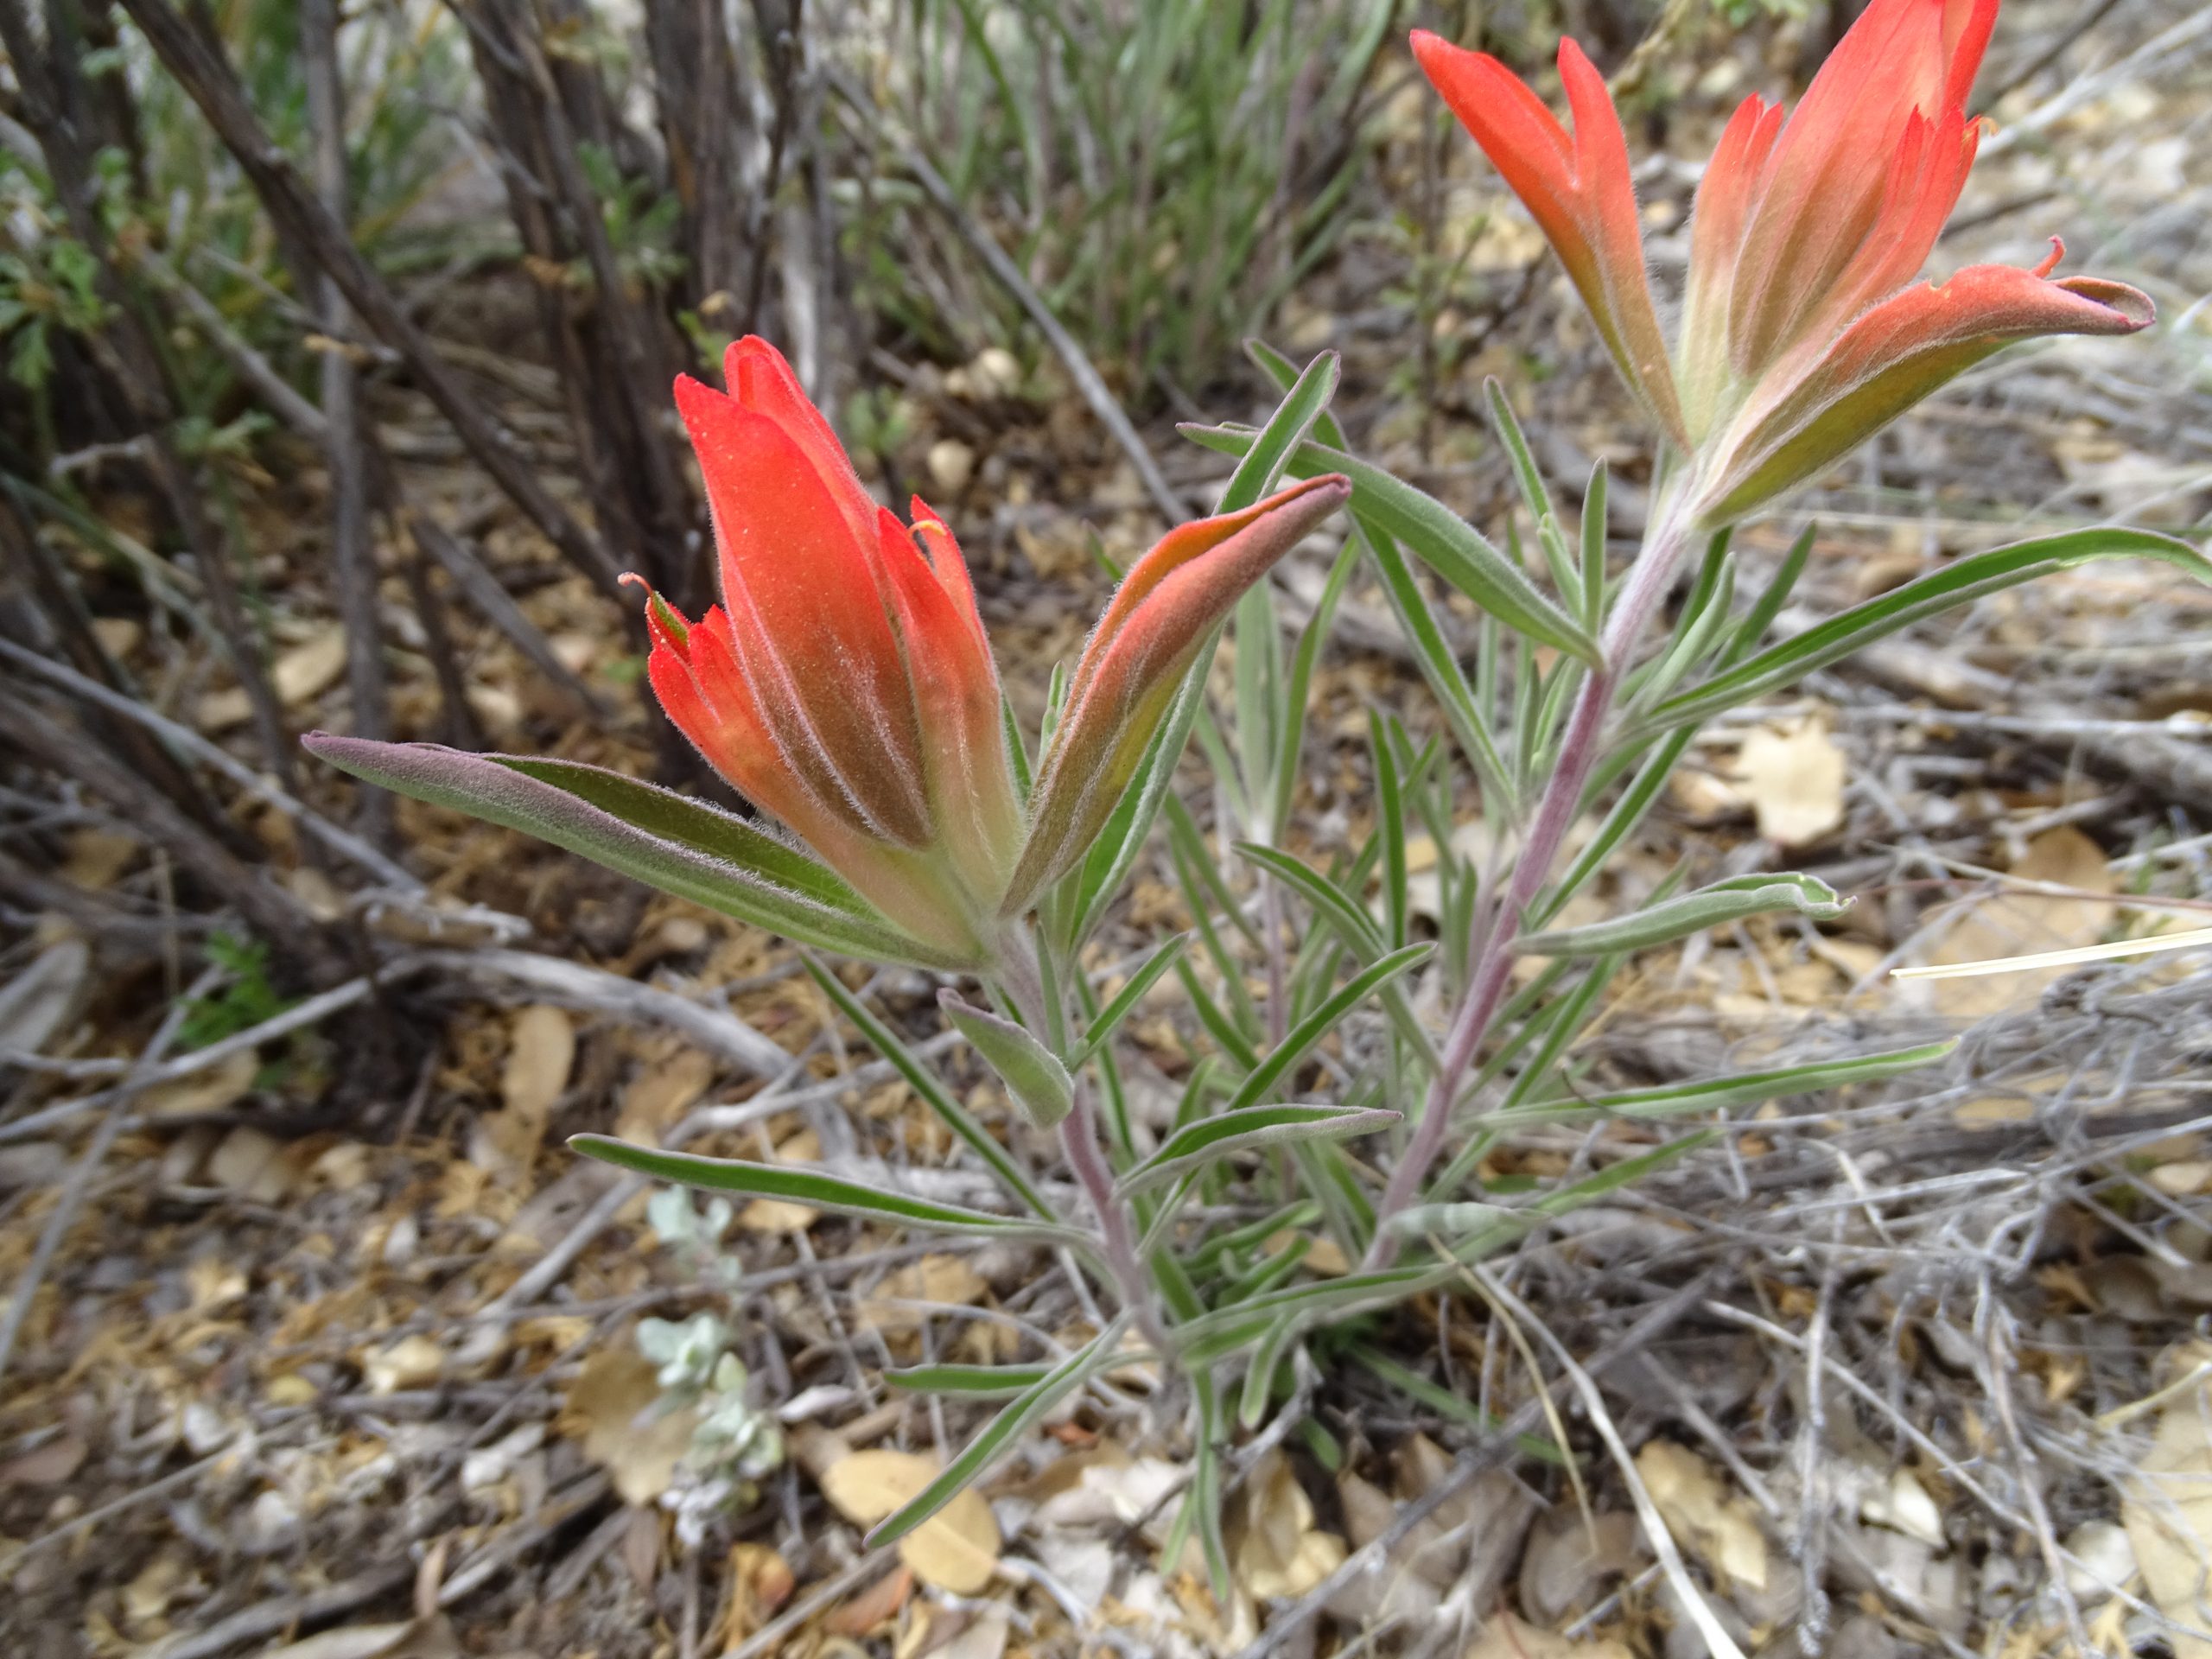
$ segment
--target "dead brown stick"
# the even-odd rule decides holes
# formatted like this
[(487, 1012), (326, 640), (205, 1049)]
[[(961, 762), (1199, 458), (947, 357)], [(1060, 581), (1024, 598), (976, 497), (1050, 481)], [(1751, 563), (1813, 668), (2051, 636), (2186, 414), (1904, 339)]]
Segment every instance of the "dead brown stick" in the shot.
[(222, 49), (162, 0), (123, 0), (123, 3), (171, 75), (188, 94), (245, 173), (272, 219), (330, 276), (368, 327), (404, 358), (411, 373), (479, 462), (537, 529), (610, 596), (618, 592), (618, 573), (601, 544), (545, 489), (505, 432), (438, 356), (429, 341), (262, 124)]
[(321, 962), (327, 955), (322, 931), (296, 899), (229, 849), (85, 731), (67, 728), (43, 712), (27, 696), (0, 694), (0, 737), (35, 764), (74, 780), (135, 819), (151, 842), (162, 847), (237, 911), (252, 931), (297, 963)]
[[(347, 643), (346, 670), (353, 734), (367, 739), (385, 739), (390, 733), (389, 690), (383, 656), (378, 608), (376, 557), (369, 524), (370, 504), (356, 369), (344, 351), (327, 348), (320, 355), (320, 393), (326, 429), (325, 454), (331, 481), (331, 560), (340, 618)], [(338, 63), (336, 0), (301, 0), (300, 32), (317, 191), (324, 208), (343, 226), (351, 219), (343, 86)], [(357, 825), (372, 843), (390, 846), (394, 831), (393, 802), (389, 791), (359, 791)], [(332, 276), (323, 274), (316, 298), (323, 332), (334, 340), (344, 338), (349, 321), (345, 298)]]
[(227, 538), (218, 534), (200, 503), (198, 485), (168, 437), (176, 406), (166, 377), (166, 366), (113, 260), (105, 226), (92, 208), (99, 194), (93, 173), (93, 147), (99, 137), (82, 119), (95, 105), (84, 83), (71, 8), (50, 12), (48, 39), (37, 41), (22, 10), (11, 1), (0, 6), (0, 38), (16, 73), (23, 112), (46, 159), (72, 235), (95, 254), (94, 283), (107, 308), (106, 325), (85, 335), (86, 343), (138, 431), (133, 445), (167, 505), (195, 566), (212, 611), (218, 636), (245, 693), (267, 766), (289, 786), (295, 764), (278, 702), (262, 670), (258, 651), (238, 598)]

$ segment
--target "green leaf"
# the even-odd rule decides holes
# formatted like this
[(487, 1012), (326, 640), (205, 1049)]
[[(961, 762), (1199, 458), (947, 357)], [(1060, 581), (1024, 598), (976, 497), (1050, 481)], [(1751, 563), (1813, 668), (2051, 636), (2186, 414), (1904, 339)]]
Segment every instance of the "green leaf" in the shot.
[(1739, 666), (1656, 706), (1645, 724), (1651, 728), (1672, 727), (1755, 700), (1900, 629), (1974, 600), (2040, 576), (2102, 558), (2145, 558), (2169, 564), (2203, 582), (2212, 582), (2212, 563), (2184, 543), (2153, 532), (2113, 527), (2100, 527), (2038, 538), (1967, 556), (1842, 613), (1742, 663)]
[(1187, 932), (1172, 937), (1157, 948), (1087, 1027), (1084, 1037), (1066, 1059), (1069, 1071), (1077, 1071), (1109, 1040), (1113, 1033), (1158, 980), (1173, 967), (1187, 947), (1191, 936)]
[(1739, 623), (1727, 649), (1731, 659), (1757, 646), (1788, 601), (1805, 568), (1816, 537), (1816, 526), (1808, 524), (1793, 542), (1756, 603)]
[(1342, 1138), (1371, 1132), (1401, 1119), (1397, 1111), (1330, 1105), (1291, 1103), (1243, 1106), (1192, 1122), (1173, 1134), (1153, 1155), (1123, 1175), (1116, 1189), (1125, 1198), (1166, 1185), (1206, 1163), (1249, 1149), (1313, 1140)]
[(913, 1393), (947, 1395), (981, 1399), (1016, 1397), (1045, 1379), (1051, 1369), (1042, 1365), (991, 1366), (967, 1364), (936, 1364), (886, 1370), (882, 1379), (890, 1385)]
[(993, 1069), (1027, 1114), (1040, 1128), (1052, 1128), (1067, 1116), (1073, 1103), (1073, 1084), (1068, 1070), (1044, 1044), (1020, 1025), (965, 1003), (950, 987), (939, 990), (939, 1005), (953, 1025)]
[(1393, 947), (1403, 946), (1408, 941), (1410, 913), (1408, 865), (1406, 845), (1404, 804), (1395, 753), (1383, 714), (1370, 709), (1370, 747), (1376, 778), (1376, 793), (1381, 820), (1376, 830), (1381, 839), (1387, 938)]
[[(1249, 842), (1238, 842), (1238, 855), (1273, 873), (1305, 898), (1327, 928), (1335, 932), (1358, 959), (1368, 965), (1381, 962), (1390, 952), (1388, 942), (1373, 918), (1338, 885), (1289, 854)], [(1433, 1046), (1400, 985), (1386, 980), (1381, 987), (1384, 1006), (1394, 1024), (1427, 1067), (1433, 1071), (1436, 1065)]]
[(658, 1179), (698, 1189), (780, 1200), (842, 1214), (940, 1232), (1004, 1238), (1036, 1237), (1064, 1244), (1089, 1244), (1090, 1236), (1076, 1227), (1023, 1217), (995, 1215), (892, 1192), (819, 1172), (781, 1165), (767, 1165), (645, 1147), (605, 1135), (578, 1135), (567, 1144), (581, 1154)]
[(1228, 1105), (1231, 1111), (1253, 1105), (1268, 1096), (1332, 1028), (1373, 991), (1428, 957), (1434, 947), (1425, 941), (1392, 952), (1366, 967), (1290, 1030), (1281, 1042), (1251, 1070)]
[(1274, 488), (1291, 454), (1305, 441), (1334, 396), (1340, 377), (1340, 357), (1334, 351), (1319, 353), (1297, 378), (1234, 472), (1216, 511), (1219, 515), (1236, 512), (1262, 500)]
[[(1599, 647), (1586, 629), (1542, 594), (1512, 561), (1443, 504), (1388, 473), (1342, 450), (1309, 441), (1299, 446), (1289, 460), (1289, 471), (1300, 479), (1340, 472), (1354, 484), (1349, 511), (1363, 526), (1402, 542), (1454, 588), (1518, 632), (1555, 647), (1593, 667), (1600, 663)], [(1222, 454), (1243, 454), (1252, 447), (1256, 435), (1249, 428), (1235, 425), (1211, 427), (1185, 425), (1178, 429), (1192, 441)]]
[(1500, 381), (1494, 375), (1484, 378), (1484, 392), (1493, 429), (1506, 448), (1522, 499), (1533, 523), (1540, 525), (1548, 518), (1556, 519), (1556, 510), (1523, 433)]
[(1350, 538), (1334, 563), (1294, 655), (1282, 703), (1283, 717), (1278, 734), (1279, 750), (1274, 761), (1268, 824), (1274, 834), (1289, 821), (1293, 809), (1306, 728), (1306, 712), (1312, 680), (1320, 650), (1328, 637), (1332, 620), (1360, 555), (1360, 537)]
[(1259, 1340), (1248, 1363), (1238, 1412), (1240, 1424), (1248, 1430), (1259, 1427), (1274, 1392), (1274, 1381), (1288, 1351), (1301, 1335), (1292, 1321), (1287, 1319)]
[(1580, 580), (1584, 600), (1584, 625), (1594, 633), (1600, 626), (1606, 609), (1606, 537), (1609, 481), (1607, 464), (1602, 457), (1594, 463), (1585, 493), (1580, 525)]
[(1580, 1098), (1560, 1098), (1501, 1109), (1484, 1119), (1485, 1128), (1558, 1121), (1587, 1115), (1656, 1118), (1708, 1113), (1787, 1096), (1872, 1082), (1922, 1068), (1942, 1059), (1956, 1050), (1956, 1039), (1847, 1059), (1815, 1062), (1685, 1084), (1669, 1084)]
[[(314, 732), (302, 741), (311, 753), (366, 782), (528, 833), (659, 889), (805, 944), (852, 956), (956, 972), (981, 963), (922, 944), (899, 931), (827, 868), (733, 814), (615, 774), (568, 763), (469, 753), (429, 744), (392, 744)], [(651, 829), (616, 814), (639, 813)]]
[(1049, 1370), (1014, 1396), (1007, 1408), (982, 1429), (921, 1492), (872, 1530), (866, 1540), (872, 1548), (892, 1543), (919, 1526), (982, 1474), (1060, 1401), (1098, 1371), (1123, 1360), (1117, 1348), (1129, 1316), (1123, 1314), (1109, 1324), (1091, 1342)]
[(1826, 882), (1808, 874), (1791, 872), (1734, 877), (1605, 922), (1529, 935), (1518, 941), (1516, 948), (1530, 954), (1566, 957), (1595, 957), (1643, 949), (1759, 914), (1790, 912), (1819, 921), (1836, 920), (1847, 910), (1852, 900), (1840, 898)]
[(1049, 1218), (1057, 1212), (1007, 1151), (951, 1096), (941, 1080), (834, 974), (812, 959), (803, 963), (814, 982), (877, 1052), (893, 1066), (946, 1126), (990, 1167), (1010, 1192), (1036, 1215)]
[[(1394, 540), (1386, 535), (1360, 531), (1383, 588), (1385, 596), (1423, 676), (1441, 707), (1446, 721), (1486, 793), (1501, 802), (1501, 810), (1510, 815), (1519, 797), (1497, 743), (1487, 711), (1492, 704), (1476, 695)], [(1478, 669), (1493, 671), (1497, 653), (1491, 651), (1478, 664)], [(1497, 626), (1497, 618), (1485, 615), (1485, 632)]]

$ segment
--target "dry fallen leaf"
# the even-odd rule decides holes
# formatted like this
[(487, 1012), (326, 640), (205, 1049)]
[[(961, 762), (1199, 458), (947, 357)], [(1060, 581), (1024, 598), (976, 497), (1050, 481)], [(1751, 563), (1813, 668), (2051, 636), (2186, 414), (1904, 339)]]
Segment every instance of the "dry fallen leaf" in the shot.
[(1611, 1637), (1576, 1640), (1530, 1625), (1510, 1612), (1500, 1610), (1486, 1623), (1473, 1642), (1463, 1650), (1462, 1659), (1635, 1659), (1631, 1649), (1622, 1641)]
[(222, 1111), (239, 1100), (251, 1089), (258, 1069), (257, 1057), (251, 1051), (238, 1051), (211, 1066), (149, 1090), (142, 1097), (141, 1110), (149, 1117), (193, 1116)]
[(716, 1651), (736, 1647), (768, 1622), (788, 1600), (797, 1586), (791, 1567), (773, 1548), (756, 1542), (743, 1541), (731, 1546), (728, 1560), (728, 1582), (730, 1587), (722, 1624), (709, 1633), (705, 1651)]
[(342, 624), (327, 624), (302, 643), (277, 656), (270, 671), (270, 682), (279, 700), (288, 708), (302, 703), (334, 684), (344, 671), (346, 652), (346, 636)]
[(1764, 1587), (1768, 1577), (1767, 1542), (1749, 1500), (1727, 1490), (1706, 1460), (1687, 1448), (1662, 1440), (1652, 1440), (1637, 1454), (1637, 1469), (1675, 1542), (1694, 1554), (1727, 1583)]
[[(898, 1543), (899, 1556), (923, 1582), (956, 1594), (975, 1595), (988, 1586), (997, 1567), (1002, 1540), (995, 1517), (982, 1495), (970, 1486)], [(918, 1495), (940, 1472), (937, 1461), (921, 1455), (889, 1449), (859, 1451), (831, 1465), (818, 1477), (824, 1496), (846, 1520), (869, 1528), (887, 1518)]]
[(1555, 1624), (1593, 1605), (1615, 1581), (1636, 1570), (1649, 1554), (1636, 1516), (1624, 1510), (1606, 1511), (1587, 1518), (1573, 1505), (1563, 1503), (1544, 1516), (1531, 1534), (1519, 1569), (1518, 1591), (1522, 1611), (1542, 1624)]
[[(804, 1232), (818, 1219), (818, 1211), (805, 1205), (779, 1199), (761, 1198), (750, 1201), (737, 1215), (738, 1224), (746, 1230), (766, 1233)], [(810, 1128), (798, 1131), (774, 1147), (774, 1161), (785, 1164), (800, 1165), (816, 1162), (821, 1154), (817, 1133)]]
[[(2135, 1476), (2124, 1484), (2123, 1521), (2149, 1597), (2166, 1615), (2189, 1631), (2207, 1629), (2203, 1610), (2212, 1594), (2212, 1344), (2199, 1340), (2184, 1345), (2166, 1361), (2171, 1372), (2185, 1377), (2196, 1372), (2197, 1380), (2170, 1398), (2161, 1409), (2151, 1448), (2140, 1460)], [(2174, 1631), (2164, 1634), (2176, 1659), (2212, 1659), (2212, 1637)]]
[(623, 1090), (615, 1132), (620, 1138), (639, 1145), (658, 1147), (663, 1132), (674, 1125), (704, 1094), (715, 1074), (712, 1058), (697, 1049), (686, 1048), (641, 1071)]
[(38, 1447), (0, 1464), (0, 1492), (17, 1484), (37, 1487), (57, 1485), (68, 1479), (83, 1462), (89, 1451), (86, 1442), (73, 1433), (67, 1433)]
[(288, 1160), (284, 1143), (247, 1124), (235, 1125), (214, 1149), (208, 1160), (207, 1177), (213, 1183), (251, 1202), (270, 1205), (281, 1203), (293, 1189), (296, 1173)]
[(511, 1022), (509, 1050), (501, 1078), (501, 1108), (480, 1119), (471, 1143), (471, 1161), (495, 1176), (513, 1182), (525, 1176), (543, 1141), (553, 1107), (566, 1084), (576, 1052), (574, 1028), (566, 1013), (542, 1003), (520, 1009)]
[(566, 1397), (557, 1427), (564, 1435), (582, 1440), (584, 1457), (607, 1471), (619, 1497), (633, 1506), (651, 1503), (669, 1488), (678, 1463), (689, 1447), (697, 1414), (687, 1408), (663, 1414), (652, 1411), (660, 1394), (655, 1364), (631, 1348), (611, 1346), (599, 1350), (586, 1361)]
[(408, 1336), (370, 1356), (363, 1363), (364, 1376), (371, 1394), (381, 1395), (423, 1387), (438, 1380), (445, 1367), (446, 1355), (438, 1343), (426, 1334)]
[(887, 1274), (874, 1292), (856, 1303), (855, 1316), (862, 1328), (889, 1333), (918, 1329), (927, 1314), (913, 1304), (966, 1305), (980, 1301), (988, 1294), (989, 1287), (965, 1255), (931, 1255)]
[(1256, 1601), (1304, 1595), (1344, 1562), (1347, 1551), (1341, 1537), (1314, 1529), (1314, 1510), (1287, 1458), (1274, 1450), (1254, 1469), (1241, 1491), (1230, 1548), (1231, 1566), (1239, 1588)]
[(1817, 842), (1842, 823), (1845, 758), (1841, 749), (1820, 721), (1808, 719), (1789, 728), (1761, 727), (1746, 734), (1738, 759), (1738, 775), (1755, 812), (1759, 835), (1783, 847), (1801, 847)]
[[(1965, 963), (2075, 947), (2096, 942), (2113, 918), (2113, 906), (2097, 900), (2008, 892), (1974, 902), (1971, 912), (1946, 931), (1928, 958), (1931, 963)], [(2015, 878), (2101, 893), (2114, 891), (2114, 878), (2102, 849), (2075, 828), (2063, 825), (2034, 837), (2010, 872)], [(1960, 1020), (1978, 1019), (2007, 1008), (2029, 1006), (2068, 969), (2053, 967), (1984, 976), (1928, 982), (1927, 992), (1939, 1011)]]
[(459, 1659), (462, 1651), (448, 1620), (442, 1615), (371, 1626), (360, 1626), (323, 1632), (267, 1653), (264, 1659)]

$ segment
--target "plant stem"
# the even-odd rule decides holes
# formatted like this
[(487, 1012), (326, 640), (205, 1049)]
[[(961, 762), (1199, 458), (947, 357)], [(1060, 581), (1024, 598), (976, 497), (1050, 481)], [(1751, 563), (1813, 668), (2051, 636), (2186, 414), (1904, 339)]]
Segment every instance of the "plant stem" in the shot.
[(1599, 738), (1638, 639), (1669, 584), (1689, 534), (1678, 512), (1666, 512), (1632, 566), (1601, 641), (1600, 662), (1580, 688), (1552, 772), (1515, 863), (1508, 891), (1470, 969), (1465, 993), (1453, 1015), (1421, 1121), (1392, 1174), (1376, 1212), (1376, 1230), (1363, 1268), (1370, 1271), (1389, 1266), (1398, 1246), (1387, 1224), (1418, 1198), (1428, 1172), (1442, 1150), (1461, 1082), (1479, 1052), (1507, 988), (1523, 917), (1551, 873), (1603, 748)]
[[(1101, 1140), (1090, 1088), (1080, 1074), (1073, 1079), (1072, 1105), (1057, 1128), (1064, 1157), (1083, 1190), (1097, 1221), (1105, 1262), (1123, 1305), (1132, 1313), (1147, 1344), (1157, 1352), (1167, 1352), (1166, 1332), (1158, 1316), (1149, 1279), (1136, 1248), (1128, 1206), (1114, 1192), (1114, 1178)], [(998, 973), (999, 982), (1034, 1031), (1057, 1051), (1065, 1049), (1065, 1014), (1052, 1007), (1036, 944), (1023, 928), (1007, 930)]]

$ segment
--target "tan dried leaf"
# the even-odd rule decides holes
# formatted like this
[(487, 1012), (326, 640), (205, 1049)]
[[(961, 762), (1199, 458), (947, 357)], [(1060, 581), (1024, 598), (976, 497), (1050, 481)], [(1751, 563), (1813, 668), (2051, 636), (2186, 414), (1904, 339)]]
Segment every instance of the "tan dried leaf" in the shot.
[(150, 1117), (194, 1116), (226, 1110), (250, 1090), (258, 1069), (257, 1057), (250, 1051), (238, 1051), (213, 1065), (150, 1090), (142, 1097), (141, 1110)]
[[(2099, 939), (2115, 915), (2113, 905), (2098, 900), (2010, 892), (1974, 903), (1970, 913), (1944, 934), (1928, 960), (1936, 963), (1980, 961), (2086, 945)], [(2021, 880), (2056, 885), (2101, 894), (2115, 891), (2115, 880), (2103, 850), (2091, 839), (2073, 826), (2061, 826), (2035, 836), (2009, 873)], [(2068, 969), (2057, 967), (1927, 982), (1927, 990), (1938, 1010), (1959, 1020), (1974, 1020), (2012, 1007), (2028, 1006)]]
[(967, 1305), (979, 1302), (988, 1294), (988, 1286), (965, 1255), (931, 1255), (887, 1274), (874, 1291), (857, 1303), (855, 1315), (863, 1328), (886, 1332), (918, 1330), (927, 1315), (913, 1304)]
[(1787, 728), (1761, 727), (1746, 735), (1738, 758), (1738, 774), (1754, 810), (1759, 835), (1783, 847), (1802, 847), (1816, 842), (1842, 824), (1846, 756), (1823, 724), (1810, 718)]
[[(1001, 1546), (1001, 1533), (987, 1501), (970, 1486), (898, 1543), (899, 1556), (923, 1582), (956, 1594), (974, 1595), (987, 1588), (995, 1573)], [(888, 1448), (858, 1452), (830, 1465), (818, 1478), (826, 1498), (848, 1520), (865, 1529), (887, 1518), (923, 1491), (940, 1471), (938, 1464), (930, 1458)]]
[(441, 1345), (428, 1335), (420, 1333), (404, 1338), (370, 1356), (364, 1363), (364, 1375), (371, 1394), (382, 1395), (423, 1387), (436, 1381), (443, 1373), (447, 1357)]
[(607, 1346), (588, 1359), (569, 1391), (556, 1427), (563, 1435), (580, 1440), (585, 1458), (607, 1470), (620, 1497), (634, 1506), (651, 1503), (669, 1488), (678, 1463), (690, 1444), (697, 1414), (687, 1409), (662, 1414), (653, 1411), (660, 1394), (655, 1365), (632, 1349)]
[(1463, 1651), (1462, 1659), (1635, 1659), (1631, 1649), (1614, 1637), (1574, 1640), (1530, 1624), (1502, 1609), (1486, 1623), (1474, 1641)]
[(641, 1146), (658, 1147), (663, 1132), (674, 1125), (705, 1093), (714, 1077), (713, 1059), (700, 1050), (684, 1048), (658, 1063), (645, 1067), (624, 1088), (615, 1129), (618, 1137)]
[(281, 702), (289, 709), (302, 703), (332, 686), (344, 671), (346, 654), (346, 639), (343, 626), (334, 622), (322, 627), (303, 642), (278, 655), (270, 671), (270, 683)]
[(2168, 1362), (2184, 1378), (2195, 1373), (2196, 1382), (2176, 1392), (2161, 1408), (2151, 1446), (2124, 1487), (2123, 1520), (2149, 1598), (2183, 1629), (2165, 1634), (2176, 1659), (2212, 1659), (2212, 1637), (2183, 1632), (2206, 1630), (2204, 1610), (2212, 1596), (2212, 1344), (2199, 1340), (2183, 1346)]
[(481, 1119), (471, 1143), (471, 1161), (497, 1177), (513, 1181), (525, 1176), (542, 1144), (551, 1111), (567, 1082), (575, 1058), (576, 1037), (568, 1015), (558, 1008), (539, 1003), (519, 1009), (511, 1021), (509, 1047), (500, 1081), (501, 1108)]
[(1684, 1447), (1664, 1440), (1653, 1440), (1637, 1452), (1637, 1469), (1675, 1542), (1697, 1555), (1726, 1582), (1764, 1588), (1768, 1578), (1767, 1541), (1748, 1499), (1730, 1491), (1702, 1458)]
[(1231, 1568), (1240, 1589), (1256, 1601), (1304, 1595), (1344, 1563), (1347, 1551), (1341, 1537), (1314, 1529), (1314, 1510), (1287, 1458), (1274, 1450), (1254, 1470), (1243, 1489), (1230, 1547)]

